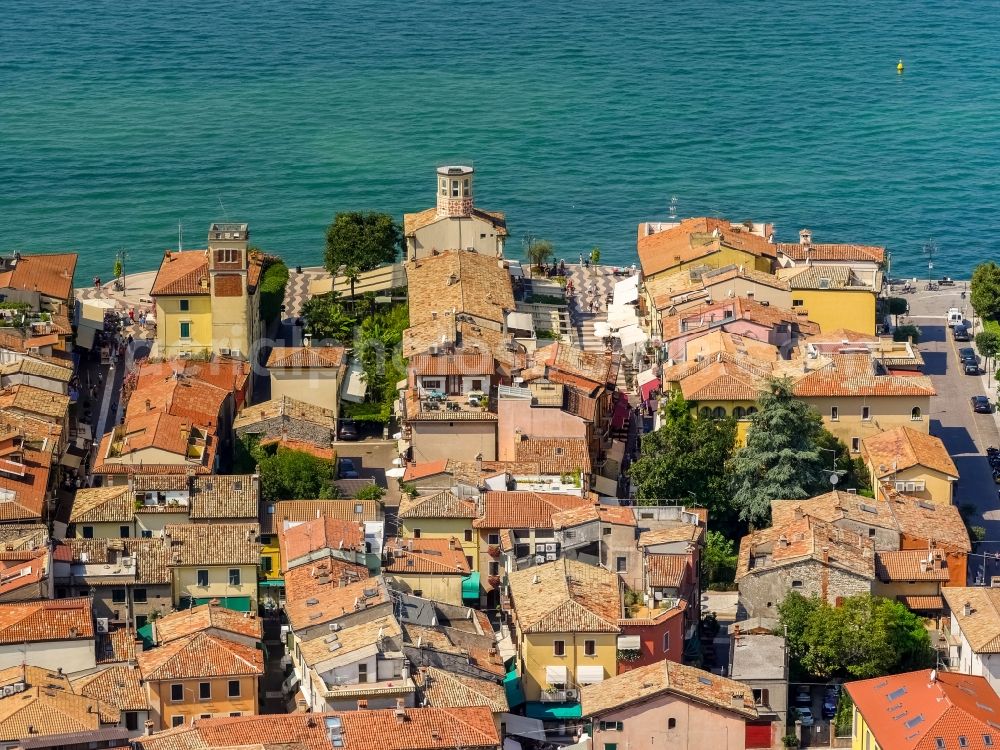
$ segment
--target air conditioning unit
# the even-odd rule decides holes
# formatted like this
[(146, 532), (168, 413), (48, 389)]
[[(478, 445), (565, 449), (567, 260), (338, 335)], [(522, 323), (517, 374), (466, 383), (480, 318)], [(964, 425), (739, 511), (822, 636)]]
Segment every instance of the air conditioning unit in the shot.
[(190, 357), (192, 352), (188, 351), (182, 351), (178, 353), (178, 358), (182, 359), (186, 359)]
[(222, 356), (230, 356), (230, 348), (220, 347), (219, 352)]
[(545, 561), (545, 555), (543, 554), (539, 554), (535, 556), (535, 563), (540, 565), (544, 563)]
[(5, 698), (14, 694), (14, 689), (13, 685), (8, 685), (3, 687), (2, 694)]
[(576, 689), (568, 689), (563, 692), (567, 701), (577, 700), (580, 692)]
[(546, 553), (545, 558), (548, 561), (554, 561), (558, 558), (555, 552), (550, 552)]
[(18, 682), (13, 685), (14, 692), (17, 693), (24, 692), (27, 688), (26, 682)]
[(230, 353), (232, 357), (236, 359), (241, 359), (242, 358), (242, 354), (241, 350), (237, 349), (232, 349)]
[(546, 543), (545, 548), (546, 552), (555, 552), (557, 548), (557, 547), (556, 543)]
[(109, 633), (109, 618), (96, 618), (96, 632), (100, 634), (105, 634)]

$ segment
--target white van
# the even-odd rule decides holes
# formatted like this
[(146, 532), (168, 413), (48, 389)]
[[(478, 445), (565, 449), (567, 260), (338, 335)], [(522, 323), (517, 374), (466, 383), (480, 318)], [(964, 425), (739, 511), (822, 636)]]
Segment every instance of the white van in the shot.
[(948, 323), (946, 324), (950, 327), (954, 327), (960, 325), (964, 325), (964, 316), (958, 308), (949, 308), (947, 315)]

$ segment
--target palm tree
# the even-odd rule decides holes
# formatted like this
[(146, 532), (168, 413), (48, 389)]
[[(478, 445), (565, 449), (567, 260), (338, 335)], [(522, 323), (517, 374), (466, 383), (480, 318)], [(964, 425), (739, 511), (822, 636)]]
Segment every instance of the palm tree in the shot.
[(546, 240), (535, 240), (530, 243), (527, 249), (528, 258), (531, 264), (538, 269), (542, 269), (550, 258), (553, 256), (554, 252), (552, 243)]

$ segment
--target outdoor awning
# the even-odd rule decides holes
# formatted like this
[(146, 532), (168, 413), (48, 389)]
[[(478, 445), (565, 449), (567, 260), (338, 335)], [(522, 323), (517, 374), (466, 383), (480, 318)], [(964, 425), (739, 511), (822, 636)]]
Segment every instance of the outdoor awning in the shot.
[(68, 450), (67, 450), (60, 459), (60, 463), (64, 466), (76, 469), (80, 467), (83, 456)]
[(504, 713), (501, 720), (505, 727), (507, 735), (513, 735), (524, 738), (535, 739), (540, 741), (544, 741), (546, 736), (543, 723), (541, 720), (510, 713)]
[(605, 674), (603, 666), (597, 665), (588, 665), (586, 666), (579, 666), (577, 670), (577, 682), (582, 685), (595, 684), (593, 683), (603, 682)]
[(283, 579), (265, 579), (258, 581), (258, 587), (262, 588), (271, 587), (282, 587), (286, 584)]
[(603, 321), (593, 321), (593, 329), (595, 337), (600, 338), (607, 338), (611, 336), (611, 330), (608, 324)]
[(619, 329), (617, 336), (620, 340), (622, 348), (632, 347), (644, 344), (650, 337), (636, 325), (629, 325)]
[(548, 665), (546, 668), (546, 680), (549, 685), (565, 685), (568, 680), (568, 676), (567, 667), (564, 665)]
[(572, 703), (553, 703), (529, 702), (525, 704), (525, 712), (528, 717), (542, 720), (543, 721), (564, 721), (568, 719), (578, 719), (582, 717), (582, 710), (580, 702)]
[(533, 321), (533, 317), (532, 313), (512, 312), (507, 314), (507, 324), (508, 328), (517, 330), (532, 331), (534, 327)]
[(627, 305), (612, 305), (608, 307), (607, 320), (608, 324), (613, 330), (631, 325), (636, 325), (638, 321), (636, 310), (633, 306)]
[(479, 600), (480, 592), (480, 573), (477, 571), (464, 578), (462, 582), (462, 596), (463, 600)]
[(615, 284), (613, 292), (613, 305), (625, 305), (633, 303), (638, 300), (638, 286), (639, 276), (636, 274)]
[(81, 324), (77, 329), (75, 344), (76, 346), (87, 349), (92, 349), (96, 332), (96, 329), (92, 328), (88, 325)]
[(643, 401), (648, 401), (653, 393), (661, 387), (661, 381), (657, 378), (653, 379), (640, 385), (641, 396)]
[(928, 595), (900, 595), (896, 598), (907, 607), (912, 610), (929, 611), (936, 611), (941, 610), (945, 607), (942, 596)]
[(641, 648), (641, 643), (640, 636), (636, 635), (622, 635), (618, 637), (617, 646), (618, 650), (637, 650)]
[(341, 389), (341, 398), (347, 401), (357, 403), (362, 403), (366, 392), (367, 386), (363, 376), (363, 371), (361, 365), (357, 362), (351, 362), (344, 379)]
[(503, 684), (509, 707), (514, 708), (521, 705), (525, 702), (525, 698), (521, 682), (516, 670), (512, 670), (505, 675), (503, 680)]
[(186, 609), (192, 606), (199, 606), (217, 600), (221, 606), (236, 612), (247, 612), (251, 611), (251, 602), (250, 597), (203, 597), (195, 598), (193, 601), (187, 597), (182, 597), (178, 609)]
[(150, 622), (137, 629), (137, 633), (146, 647), (153, 647), (153, 623)]

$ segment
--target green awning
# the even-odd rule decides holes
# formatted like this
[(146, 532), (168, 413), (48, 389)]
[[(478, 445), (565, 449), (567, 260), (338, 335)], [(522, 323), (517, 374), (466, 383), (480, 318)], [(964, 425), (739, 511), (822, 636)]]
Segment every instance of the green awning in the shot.
[(258, 581), (258, 587), (282, 587), (286, 584), (283, 579), (266, 579)]
[(463, 600), (478, 600), (480, 596), (480, 572), (473, 572), (462, 580), (462, 596)]
[(217, 600), (219, 604), (233, 611), (242, 612), (247, 612), (251, 611), (251, 597), (209, 597), (199, 598), (181, 597), (179, 603), (178, 609), (183, 610), (195, 606), (199, 606)]
[(512, 709), (525, 703), (525, 696), (516, 669), (507, 673), (503, 680), (503, 685), (508, 703), (509, 707)]
[(544, 721), (551, 721), (582, 718), (582, 708), (580, 702), (568, 703), (553, 703), (529, 702), (525, 704), (525, 715), (530, 718), (538, 719)]
[(149, 622), (136, 630), (142, 640), (145, 648), (149, 648), (153, 646), (153, 624)]

